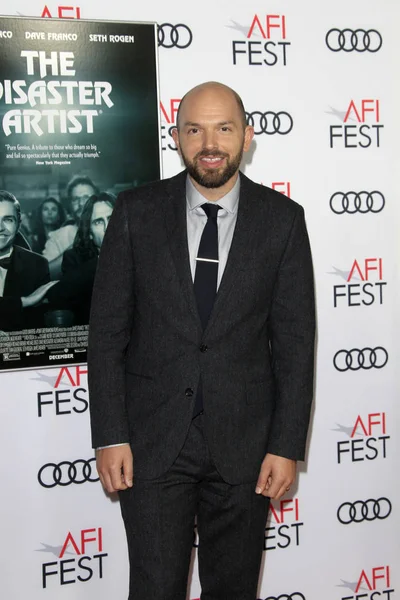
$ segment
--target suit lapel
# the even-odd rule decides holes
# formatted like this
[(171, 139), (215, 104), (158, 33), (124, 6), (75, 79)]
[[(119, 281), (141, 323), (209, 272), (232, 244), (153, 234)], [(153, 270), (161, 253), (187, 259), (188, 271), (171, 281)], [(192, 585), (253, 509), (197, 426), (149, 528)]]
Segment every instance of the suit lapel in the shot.
[[(249, 254), (255, 234), (259, 226), (257, 209), (256, 188), (249, 179), (241, 174), (241, 186), (237, 220), (227, 262), (208, 324), (204, 332), (204, 336), (212, 329), (216, 322), (219, 314), (229, 300), (229, 295), (233, 284), (237, 281), (239, 273), (245, 271), (249, 265)], [(200, 319), (198, 312), (191, 273), (187, 234), (186, 199), (186, 170), (168, 181), (167, 190), (168, 199), (163, 204), (164, 218), (168, 236), (171, 252), (182, 290), (187, 302), (190, 313), (196, 322), (198, 330), (202, 331)]]
[(186, 199), (186, 171), (169, 180), (167, 190), (168, 200), (163, 203), (164, 216), (171, 252), (182, 290), (187, 302), (190, 313), (195, 319), (198, 327), (201, 332), (201, 323), (197, 308), (192, 279), (189, 254), (187, 234)]
[(212, 312), (205, 331), (205, 336), (213, 328), (220, 312), (229, 301), (229, 297), (232, 286), (237, 281), (239, 273), (245, 271), (249, 266), (249, 249), (251, 248), (255, 233), (258, 227), (258, 222), (257, 211), (254, 210), (256, 202), (251, 191), (251, 181), (241, 174), (241, 179), (240, 196), (238, 210), (237, 220), (227, 261), (215, 301)]

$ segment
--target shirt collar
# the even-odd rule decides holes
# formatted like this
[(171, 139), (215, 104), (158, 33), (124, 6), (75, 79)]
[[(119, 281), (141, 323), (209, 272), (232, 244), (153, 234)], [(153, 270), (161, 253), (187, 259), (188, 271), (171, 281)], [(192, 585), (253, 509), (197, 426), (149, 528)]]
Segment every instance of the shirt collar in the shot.
[[(240, 187), (240, 175), (236, 181), (232, 189), (224, 196), (218, 200), (217, 204), (222, 207), (228, 212), (233, 214), (237, 212), (239, 199)], [(210, 202), (195, 188), (188, 174), (186, 181), (186, 195), (188, 207), (190, 211), (205, 203)]]

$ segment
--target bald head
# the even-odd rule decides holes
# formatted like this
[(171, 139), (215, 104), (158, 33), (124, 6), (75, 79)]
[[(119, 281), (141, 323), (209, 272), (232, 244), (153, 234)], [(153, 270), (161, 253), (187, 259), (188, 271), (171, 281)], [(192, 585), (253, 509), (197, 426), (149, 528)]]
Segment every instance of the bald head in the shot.
[(246, 125), (242, 101), (236, 92), (227, 86), (216, 82), (207, 82), (195, 87), (186, 94), (180, 104), (177, 119), (177, 127), (172, 129), (171, 134), (192, 182), (204, 197), (212, 201), (220, 198), (232, 188), (238, 176), (242, 154), (249, 149), (254, 133), (253, 127)]
[(186, 103), (187, 104), (201, 102), (206, 99), (214, 97), (223, 103), (224, 99), (231, 102), (233, 98), (239, 113), (239, 117), (244, 129), (246, 126), (246, 116), (244, 106), (241, 98), (237, 92), (228, 86), (218, 82), (210, 81), (196, 86), (187, 92), (182, 99), (179, 106), (176, 119), (176, 126), (179, 131), (182, 121), (182, 113), (184, 113)]

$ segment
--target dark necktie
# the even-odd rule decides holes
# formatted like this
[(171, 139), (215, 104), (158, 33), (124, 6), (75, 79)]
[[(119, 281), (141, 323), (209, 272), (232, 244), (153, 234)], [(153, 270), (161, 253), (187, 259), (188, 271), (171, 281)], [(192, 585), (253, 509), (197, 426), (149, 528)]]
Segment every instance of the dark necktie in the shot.
[[(218, 233), (217, 216), (220, 206), (206, 203), (201, 206), (208, 218), (201, 237), (196, 262), (196, 266), (194, 284), (194, 290), (199, 314), (203, 330), (206, 328), (214, 303), (217, 290), (218, 270), (219, 261), (218, 254)], [(193, 414), (193, 418), (203, 411), (203, 403), (202, 386), (200, 381)]]
[(205, 329), (214, 303), (217, 289), (218, 267), (218, 235), (217, 216), (220, 206), (206, 203), (201, 206), (208, 218), (201, 237), (196, 262), (196, 266), (194, 284), (194, 289), (199, 313), (203, 329)]
[(0, 259), (0, 266), (1, 268), (8, 269), (11, 263), (12, 257), (10, 256), (5, 258)]

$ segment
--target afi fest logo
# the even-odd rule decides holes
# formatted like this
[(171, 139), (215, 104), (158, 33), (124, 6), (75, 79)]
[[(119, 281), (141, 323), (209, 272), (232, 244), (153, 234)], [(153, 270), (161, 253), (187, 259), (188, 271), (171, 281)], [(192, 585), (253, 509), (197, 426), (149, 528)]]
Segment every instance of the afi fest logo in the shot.
[(291, 182), (289, 181), (275, 181), (270, 184), (271, 188), (290, 198), (291, 198)]
[(333, 430), (341, 433), (343, 437), (348, 438), (337, 441), (336, 450), (336, 458), (339, 465), (387, 458), (387, 453), (388, 441), (390, 437), (387, 433), (387, 417), (385, 412), (378, 412), (374, 413), (359, 414), (353, 424), (349, 426), (342, 425), (337, 423), (337, 428)]
[(329, 274), (337, 275), (343, 279), (346, 283), (338, 284), (333, 286), (333, 304), (334, 308), (343, 307), (353, 307), (379, 305), (384, 304), (384, 291), (388, 283), (383, 280), (383, 258), (374, 257), (374, 258), (355, 259), (351, 266), (350, 271), (341, 270), (334, 267), (334, 271)]
[(265, 531), (264, 551), (279, 549), (284, 549), (290, 546), (300, 546), (300, 529), (304, 524), (300, 519), (300, 506), (298, 497), (292, 499), (284, 499), (276, 502), (271, 500), (269, 509), (268, 522)]
[(76, 414), (83, 414), (88, 408), (87, 368), (83, 366), (77, 366), (75, 367), (64, 367), (60, 369), (56, 375), (48, 375), (49, 371), (42, 372), (38, 372), (36, 377), (31, 379), (45, 383), (52, 388), (51, 390), (41, 391), (37, 393), (37, 416), (40, 418)]
[(168, 150), (177, 151), (177, 149), (172, 137), (172, 131), (176, 126), (176, 117), (181, 99), (179, 98), (172, 98), (167, 101), (160, 102), (161, 126), (162, 151)]
[[(43, 548), (37, 551), (44, 552), (50, 552), (56, 555), (57, 561), (46, 562), (42, 564), (42, 589), (70, 584), (81, 583), (87, 582), (93, 579), (102, 579), (104, 574), (104, 559), (109, 555), (103, 551), (103, 530), (101, 526), (96, 528), (83, 529), (78, 532), (68, 532), (62, 546), (51, 546), (47, 544), (42, 544)], [(72, 558), (64, 558), (64, 556), (72, 556)]]
[(287, 60), (288, 48), (291, 44), (287, 39), (287, 21), (285, 15), (271, 14), (255, 14), (251, 22), (250, 26), (245, 26), (233, 21), (228, 27), (233, 29), (245, 36), (245, 40), (241, 39), (232, 41), (232, 55), (233, 65), (258, 66), (270, 67), (278, 65), (287, 66)]
[(352, 99), (350, 102), (346, 111), (335, 110), (332, 107), (328, 114), (332, 114), (339, 118), (343, 123), (342, 125), (330, 125), (329, 132), (330, 144), (330, 148), (360, 148), (364, 149), (373, 147), (379, 148), (381, 143), (381, 130), (385, 127), (380, 122), (380, 100), (376, 99), (361, 99), (357, 101)]
[(394, 595), (395, 590), (391, 586), (391, 573), (390, 566), (385, 565), (362, 570), (356, 582), (351, 582), (342, 580), (342, 584), (336, 587), (348, 588), (354, 593), (341, 596), (340, 600), (394, 600)]
[(77, 7), (69, 6), (56, 6), (55, 9), (49, 9), (47, 5), (45, 5), (43, 10), (40, 16), (43, 18), (53, 18), (76, 19), (81, 19), (81, 11), (80, 7), (76, 6)]

